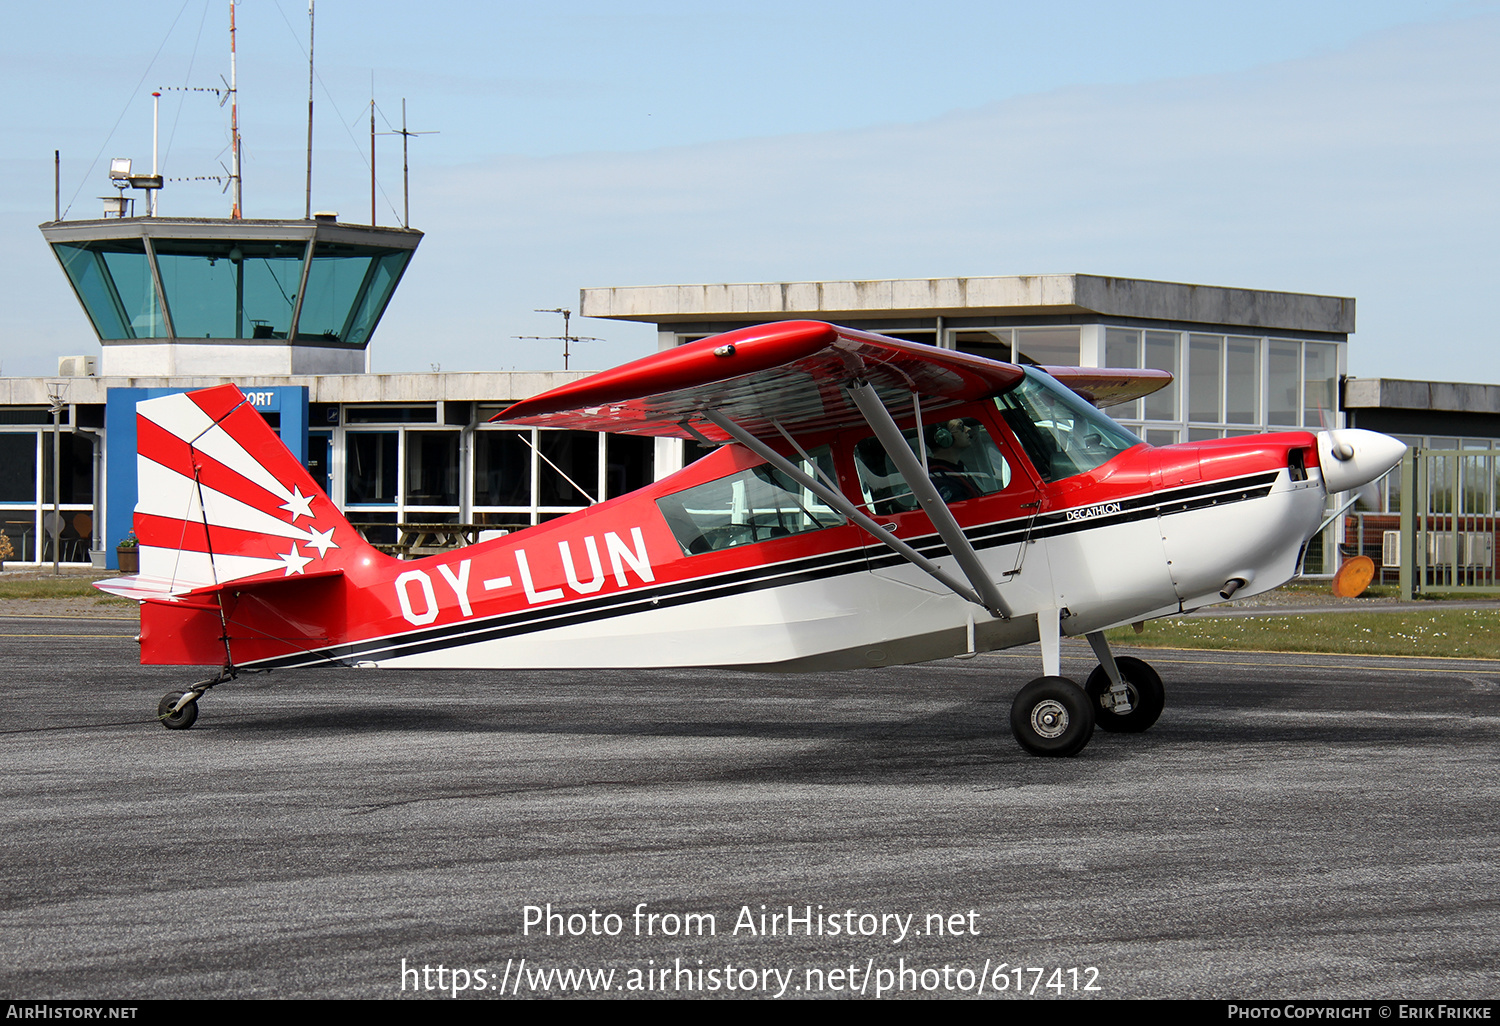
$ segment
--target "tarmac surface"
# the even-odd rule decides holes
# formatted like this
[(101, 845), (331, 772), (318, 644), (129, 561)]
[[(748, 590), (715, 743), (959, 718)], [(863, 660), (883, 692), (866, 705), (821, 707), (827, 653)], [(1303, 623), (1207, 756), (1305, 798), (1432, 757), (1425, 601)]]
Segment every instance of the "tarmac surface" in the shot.
[[(462, 983), (467, 997), (601, 995), (605, 976), (562, 978), (552, 971), (607, 973), (611, 993), (683, 996), (990, 995), (1038, 1000), (1076, 997), (1494, 999), (1500, 992), (1500, 662), (1138, 649), (1167, 680), (1168, 709), (1145, 735), (1096, 734), (1080, 757), (1055, 761), (1026, 756), (1009, 735), (1010, 699), (1039, 669), (1034, 649), (890, 670), (794, 676), (722, 671), (550, 673), (335, 671), (246, 676), (207, 695), (193, 730), (169, 732), (153, 721), (158, 697), (195, 679), (190, 670), (136, 666), (135, 620), (0, 617), (0, 823), (3, 833), (0, 993), (7, 998), (446, 997)], [(1066, 644), (1063, 671), (1081, 680), (1093, 666), (1085, 645)]]

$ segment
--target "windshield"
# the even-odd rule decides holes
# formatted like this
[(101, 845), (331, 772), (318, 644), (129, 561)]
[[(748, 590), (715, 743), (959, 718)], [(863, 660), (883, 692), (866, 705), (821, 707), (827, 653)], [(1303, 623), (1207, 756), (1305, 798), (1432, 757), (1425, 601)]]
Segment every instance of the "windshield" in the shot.
[(1133, 434), (1046, 373), (1028, 365), (1023, 379), (1012, 389), (996, 398), (996, 405), (1040, 475), (1046, 482), (1054, 482), (1091, 470), (1130, 448), (1144, 443)]

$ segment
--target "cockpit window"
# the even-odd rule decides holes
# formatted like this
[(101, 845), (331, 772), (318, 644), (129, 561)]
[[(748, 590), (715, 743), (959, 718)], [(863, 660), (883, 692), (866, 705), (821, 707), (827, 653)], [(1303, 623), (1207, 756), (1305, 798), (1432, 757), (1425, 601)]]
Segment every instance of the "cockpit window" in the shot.
[[(821, 499), (769, 465), (761, 465), (660, 498), (657, 505), (686, 555), (694, 555), (797, 534), (845, 523), (843, 516), (825, 504)], [(827, 480), (834, 480), (834, 467), (828, 446), (814, 450), (810, 455)], [(818, 477), (811, 461), (796, 460), (799, 469), (810, 476)]]
[[(926, 449), (928, 475), (940, 497), (948, 503), (1000, 492), (1010, 483), (1010, 467), (989, 433), (976, 418), (950, 418), (925, 424), (920, 442), (915, 431), (904, 432), (907, 443), (918, 456)], [(854, 446), (854, 461), (865, 505), (877, 515), (891, 515), (917, 508), (918, 500), (878, 439), (871, 436)]]
[(1015, 434), (1043, 481), (1054, 482), (1091, 470), (1130, 448), (1145, 443), (1045, 372), (1027, 366), (1024, 377), (1015, 387), (996, 398), (995, 402), (1003, 418)]

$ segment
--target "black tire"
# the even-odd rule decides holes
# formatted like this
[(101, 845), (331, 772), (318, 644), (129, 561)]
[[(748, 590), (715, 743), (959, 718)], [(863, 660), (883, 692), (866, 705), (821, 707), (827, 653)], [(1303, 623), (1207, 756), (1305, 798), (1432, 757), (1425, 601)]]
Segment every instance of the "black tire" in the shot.
[(1034, 755), (1065, 757), (1075, 755), (1085, 747), (1092, 735), (1094, 727), (1093, 704), (1080, 686), (1066, 677), (1040, 677), (1023, 687), (1014, 700), (1011, 713), (1011, 724), (1017, 742)]
[(1117, 715), (1108, 703), (1111, 683), (1103, 666), (1096, 667), (1085, 684), (1098, 728), (1111, 732), (1136, 733), (1145, 731), (1157, 721), (1163, 710), (1165, 699), (1163, 681), (1148, 663), (1134, 657), (1116, 657), (1116, 665), (1125, 680), (1132, 704), (1131, 712)]
[(198, 716), (198, 709), (196, 699), (190, 701), (174, 714), (172, 710), (184, 693), (180, 692), (172, 692), (162, 697), (158, 707), (158, 718), (166, 728), (176, 730), (184, 730), (193, 726)]

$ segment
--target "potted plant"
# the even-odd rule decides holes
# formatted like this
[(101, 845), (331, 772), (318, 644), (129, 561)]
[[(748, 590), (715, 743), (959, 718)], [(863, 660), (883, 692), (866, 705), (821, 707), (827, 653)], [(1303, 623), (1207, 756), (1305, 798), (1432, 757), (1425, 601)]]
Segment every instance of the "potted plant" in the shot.
[(139, 573), (139, 560), (138, 541), (132, 531), (117, 544), (117, 561), (118, 569), (123, 573)]

